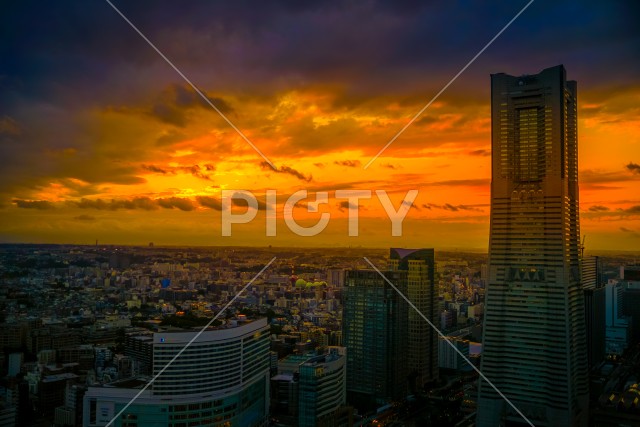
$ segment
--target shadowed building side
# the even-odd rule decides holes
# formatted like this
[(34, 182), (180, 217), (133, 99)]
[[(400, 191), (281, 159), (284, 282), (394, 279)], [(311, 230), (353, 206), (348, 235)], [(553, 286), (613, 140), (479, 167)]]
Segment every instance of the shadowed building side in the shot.
[[(406, 360), (408, 304), (375, 270), (348, 270), (346, 274), (343, 295), (344, 300), (343, 319), (343, 341), (347, 350), (347, 402), (362, 411), (367, 411), (407, 396), (407, 358)], [(407, 271), (383, 271), (384, 276), (405, 295), (407, 291)]]
[[(390, 248), (390, 254), (389, 269), (407, 271), (407, 297), (420, 311), (424, 315), (435, 324), (439, 322), (438, 301), (438, 294), (435, 287), (435, 262), (434, 249), (416, 249)], [(416, 310), (410, 308), (408, 312), (408, 338), (407, 357), (409, 384), (412, 392), (423, 389), (423, 385), (438, 380), (438, 334), (422, 317)]]

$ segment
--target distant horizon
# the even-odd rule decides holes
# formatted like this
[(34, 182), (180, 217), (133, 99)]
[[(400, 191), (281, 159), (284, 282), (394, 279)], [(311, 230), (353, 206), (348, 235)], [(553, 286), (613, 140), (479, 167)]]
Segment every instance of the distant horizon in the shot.
[[(393, 248), (420, 249), (434, 249), (435, 251), (453, 253), (459, 252), (461, 253), (488, 254), (488, 250), (484, 250), (479, 248), (461, 247), (414, 246), (365, 246), (361, 245), (341, 246), (325, 246), (311, 245), (307, 246), (271, 245), (199, 245), (179, 244), (175, 245), (153, 244), (153, 247), (148, 244), (134, 244), (98, 243), (98, 245), (81, 243), (44, 243), (22, 242), (0, 242), (0, 247), (7, 246), (65, 246), (97, 248), (138, 248), (151, 249), (155, 248), (166, 249), (180, 249), (184, 248), (205, 249), (205, 248), (230, 249), (333, 249), (386, 250)], [(622, 250), (592, 249), (585, 249), (585, 255), (590, 256), (596, 256), (600, 254), (640, 255), (640, 249), (636, 251)]]

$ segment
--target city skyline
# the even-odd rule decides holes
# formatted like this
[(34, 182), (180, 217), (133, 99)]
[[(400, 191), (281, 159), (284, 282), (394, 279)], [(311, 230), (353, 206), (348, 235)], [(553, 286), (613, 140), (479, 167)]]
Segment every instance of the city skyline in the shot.
[[(7, 95), (0, 102), (0, 135), (5, 162), (0, 182), (0, 242), (111, 244), (329, 246), (487, 248), (489, 224), (490, 130), (489, 74), (501, 71), (514, 75), (535, 72), (562, 62), (582, 85), (578, 100), (582, 231), (593, 250), (635, 250), (640, 240), (640, 163), (637, 77), (639, 65), (633, 47), (639, 36), (632, 20), (635, 5), (597, 5), (585, 10), (576, 2), (553, 3), (536, 1), (365, 171), (363, 167), (454, 74), (526, 4), (468, 4), (461, 16), (459, 6), (370, 3), (341, 7), (326, 5), (246, 8), (197, 4), (184, 7), (165, 3), (147, 10), (135, 5), (116, 4), (276, 166), (276, 171), (241, 139), (107, 3), (62, 5), (45, 12), (24, 3), (10, 6), (2, 18), (6, 34), (0, 52), (10, 60), (0, 66), (0, 86)], [(252, 224), (238, 225), (232, 238), (220, 237), (220, 189), (252, 189), (261, 197), (271, 188), (283, 191), (277, 207), (295, 190), (321, 191), (386, 189), (396, 204), (412, 188), (420, 193), (405, 220), (402, 238), (391, 237), (391, 226), (378, 200), (361, 201), (360, 237), (347, 237), (347, 202), (333, 200), (326, 210), (336, 218), (325, 231), (310, 239), (289, 233), (280, 218), (277, 238), (265, 236), (263, 211)], [(302, 221), (315, 222), (317, 216), (296, 210)], [(27, 16), (39, 25), (21, 27)]]
[[(408, 344), (399, 342), (410, 333), (405, 302), (417, 310), (409, 298), (407, 271), (382, 271), (394, 254), (415, 254), (429, 262), (431, 251), (346, 249), (188, 248), (62, 246), (36, 245), (0, 248), (1, 301), (0, 354), (5, 388), (0, 389), (7, 402), (0, 406), (0, 420), (53, 420), (59, 425), (95, 425), (92, 421), (82, 422), (83, 415), (97, 424), (133, 426), (173, 417), (175, 427), (181, 426), (185, 419), (218, 417), (223, 407), (230, 417), (243, 416), (230, 405), (209, 404), (210, 392), (201, 389), (227, 384), (215, 373), (237, 371), (237, 364), (213, 351), (201, 351), (210, 339), (225, 338), (217, 333), (244, 334), (244, 344), (258, 335), (242, 329), (249, 323), (263, 329), (269, 323), (270, 346), (261, 346), (261, 357), (246, 346), (245, 368), (270, 358), (270, 418), (277, 426), (294, 425), (323, 414), (346, 427), (370, 423), (376, 419), (384, 425), (397, 420), (443, 425), (476, 418), (478, 374), (482, 352), (482, 325), (488, 276), (487, 258), (484, 254), (436, 252), (439, 321), (430, 327), (438, 328), (438, 381), (412, 393), (411, 378), (397, 375), (409, 360)], [(637, 308), (640, 268), (632, 256), (602, 257), (602, 271), (595, 274), (583, 273), (588, 284), (617, 290), (617, 297), (605, 305), (591, 304), (590, 330), (604, 329), (605, 314), (612, 310), (620, 320), (613, 329), (607, 323), (605, 340), (594, 340), (591, 379), (603, 386), (591, 387), (590, 418), (600, 421), (638, 421), (640, 409), (629, 397), (636, 395), (635, 374), (640, 358), (637, 337), (631, 335), (631, 326), (638, 323)], [(351, 361), (344, 364), (324, 352), (343, 346)], [(350, 378), (359, 388), (346, 393), (347, 406), (338, 392)], [(365, 396), (378, 396), (375, 406), (354, 411)], [(231, 383), (223, 393), (232, 400), (239, 397)], [(363, 386), (358, 377), (378, 383), (375, 390)], [(170, 356), (182, 347), (184, 354), (168, 365)], [(305, 381), (300, 363), (312, 362)], [(377, 380), (370, 379), (371, 363), (375, 363)], [(165, 365), (167, 371), (159, 377), (150, 377)], [(195, 372), (203, 374), (198, 380), (185, 382)], [(504, 399), (518, 398), (510, 389)], [(205, 360), (214, 364), (208, 376)], [(213, 346), (226, 352), (223, 342)]]

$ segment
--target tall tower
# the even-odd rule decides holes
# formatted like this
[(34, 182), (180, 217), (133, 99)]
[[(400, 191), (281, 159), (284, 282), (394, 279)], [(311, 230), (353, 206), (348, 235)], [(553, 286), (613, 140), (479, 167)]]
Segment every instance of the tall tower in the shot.
[(602, 264), (599, 256), (583, 256), (581, 260), (582, 285), (585, 301), (585, 318), (586, 340), (589, 370), (597, 365), (604, 359), (605, 355), (606, 319), (606, 298), (605, 287), (602, 281)]
[[(389, 270), (400, 270), (407, 271), (407, 298), (428, 318), (436, 325), (439, 319), (438, 304), (438, 295), (435, 288), (435, 272), (434, 249), (414, 249), (390, 248)], [(425, 384), (438, 379), (438, 334), (415, 310), (411, 309), (408, 312), (408, 334), (407, 363), (409, 372), (410, 386), (416, 390), (420, 391)]]
[[(535, 426), (585, 426), (587, 422), (588, 387), (583, 294), (580, 283), (577, 150), (577, 87), (575, 81), (567, 81), (564, 67), (560, 65), (533, 75), (517, 77), (500, 73), (491, 76), (492, 104), (492, 172), (489, 268), (481, 371)], [(481, 427), (503, 425), (528, 425), (485, 380), (480, 382), (477, 425)]]
[[(406, 361), (408, 304), (375, 270), (347, 270), (343, 295), (344, 300), (343, 319), (343, 341), (347, 351), (347, 402), (364, 412), (402, 398), (407, 396), (407, 365)], [(407, 271), (388, 271), (382, 274), (405, 295), (407, 291)]]

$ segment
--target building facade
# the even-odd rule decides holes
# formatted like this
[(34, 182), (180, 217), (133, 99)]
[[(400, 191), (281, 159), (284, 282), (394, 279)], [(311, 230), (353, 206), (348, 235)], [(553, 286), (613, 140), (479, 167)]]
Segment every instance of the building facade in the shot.
[[(464, 337), (456, 337), (448, 336), (449, 343), (443, 337), (439, 337), (439, 355), (438, 360), (440, 368), (461, 371), (470, 371), (474, 368), (467, 362), (469, 358), (470, 342)], [(453, 345), (461, 353), (459, 353), (451, 346)]]
[[(588, 386), (583, 292), (580, 284), (577, 137), (577, 87), (575, 82), (567, 81), (564, 66), (547, 68), (538, 74), (518, 77), (502, 74), (491, 75), (492, 129), (492, 170), (489, 266), (484, 325), (483, 351), (481, 370), (506, 397), (536, 426), (585, 426), (587, 422)], [(478, 427), (504, 425), (529, 425), (485, 380), (480, 382), (477, 421)]]
[[(438, 304), (438, 295), (435, 285), (435, 262), (434, 249), (413, 249), (391, 248), (390, 253), (389, 270), (400, 270), (407, 271), (407, 298), (436, 326), (439, 320)], [(417, 311), (411, 308), (408, 312), (408, 336), (407, 359), (411, 387), (416, 390), (421, 390), (425, 383), (438, 380), (438, 335), (435, 329), (427, 323)]]
[(317, 427), (321, 425), (325, 425), (351, 427), (353, 423), (349, 424), (349, 418), (343, 419), (346, 402), (346, 349), (342, 347), (331, 347), (326, 354), (311, 358), (299, 366), (298, 404), (299, 410), (298, 427)]
[[(269, 327), (266, 319), (262, 318), (208, 330), (196, 337), (197, 331), (181, 332), (161, 332), (153, 334), (153, 375), (161, 371), (191, 340), (195, 339), (156, 380), (111, 424), (115, 427), (139, 427), (153, 425), (184, 427), (197, 424), (218, 427), (237, 425), (255, 427), (267, 425), (268, 420), (269, 372), (270, 366), (269, 343)], [(147, 382), (150, 378), (132, 378), (101, 387), (90, 387), (84, 397), (83, 425), (89, 427), (106, 425), (119, 413)]]
[(630, 333), (632, 342), (640, 342), (640, 266), (621, 266), (620, 273), (621, 280), (624, 284), (623, 310), (623, 314), (629, 317), (631, 322), (631, 329)]
[(584, 291), (585, 307), (585, 322), (588, 362), (589, 370), (600, 363), (605, 358), (605, 351), (606, 323), (605, 318), (606, 314), (605, 289), (602, 277), (602, 264), (600, 258), (596, 256), (586, 256), (581, 259), (582, 286)]
[[(347, 351), (347, 401), (360, 410), (369, 410), (406, 396), (407, 392), (407, 361), (406, 357), (408, 308), (406, 301), (374, 270), (349, 270), (346, 274), (343, 295), (344, 302), (343, 315), (343, 341)], [(382, 273), (405, 295), (407, 291), (407, 271), (387, 271)]]
[(625, 291), (624, 283), (615, 280), (611, 280), (605, 286), (605, 325), (606, 329), (605, 336), (605, 353), (612, 354), (622, 355), (629, 345), (631, 333), (631, 325), (630, 318), (623, 314)]

